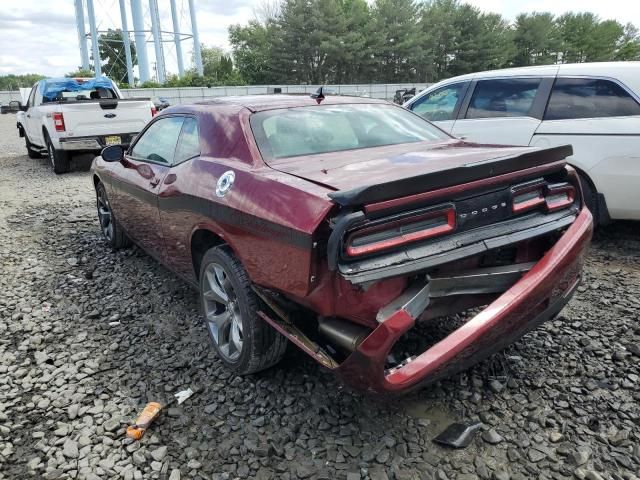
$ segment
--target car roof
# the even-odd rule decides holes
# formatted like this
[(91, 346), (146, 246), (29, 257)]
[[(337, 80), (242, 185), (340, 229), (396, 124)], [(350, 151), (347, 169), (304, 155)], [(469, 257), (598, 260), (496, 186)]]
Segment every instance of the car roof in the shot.
[[(232, 105), (246, 108), (254, 112), (282, 108), (313, 106), (318, 104), (317, 100), (313, 98), (308, 94), (292, 95), (273, 94), (271, 95), (255, 95), (239, 96), (217, 97), (213, 99), (194, 103), (194, 105), (203, 106), (212, 105)], [(385, 100), (375, 99), (366, 97), (346, 96), (326, 94), (325, 98), (321, 102), (322, 105), (355, 104), (390, 104)]]
[(568, 64), (540, 65), (534, 66), (510, 68), (477, 72), (449, 78), (431, 85), (406, 103), (409, 104), (436, 88), (459, 82), (483, 79), (516, 77), (525, 76), (544, 76), (548, 77), (563, 76), (582, 76), (605, 77), (617, 79), (628, 87), (635, 91), (636, 95), (640, 95), (640, 61), (625, 61), (623, 62), (599, 62)]

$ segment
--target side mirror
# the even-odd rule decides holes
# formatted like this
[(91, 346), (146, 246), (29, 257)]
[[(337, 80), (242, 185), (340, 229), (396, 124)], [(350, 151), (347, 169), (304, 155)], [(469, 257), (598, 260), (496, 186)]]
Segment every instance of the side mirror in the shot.
[(124, 160), (124, 148), (120, 145), (112, 145), (106, 147), (102, 150), (101, 155), (104, 161), (109, 162), (118, 162)]
[(26, 105), (19, 104), (18, 109), (23, 112), (27, 112), (29, 107)]

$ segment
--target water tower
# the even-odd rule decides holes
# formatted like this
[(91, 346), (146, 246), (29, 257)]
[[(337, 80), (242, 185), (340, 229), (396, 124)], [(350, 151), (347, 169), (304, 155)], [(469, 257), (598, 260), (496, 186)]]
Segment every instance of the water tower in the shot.
[[(157, 0), (148, 0), (147, 9), (141, 0), (118, 0), (120, 20), (112, 18), (115, 0), (87, 0), (74, 0), (82, 69), (89, 70), (92, 65), (96, 75), (111, 74), (102, 70), (102, 60), (100, 56), (100, 36), (111, 33), (110, 38), (102, 40), (103, 48), (108, 48), (115, 41), (119, 46), (116, 60), (126, 66), (126, 79), (131, 86), (135, 84), (134, 69), (131, 44), (133, 39), (137, 61), (139, 82), (151, 81), (148, 44), (153, 44), (152, 54), (155, 59), (155, 79), (162, 84), (167, 79), (167, 57), (165, 50), (173, 50), (178, 76), (183, 77), (185, 70), (185, 64), (183, 43), (193, 47), (193, 63), (198, 74), (203, 75), (203, 69), (196, 15), (195, 0), (169, 0), (172, 29), (166, 30), (161, 27), (161, 20), (169, 21), (162, 17)], [(113, 38), (113, 31), (120, 31), (120, 38)], [(132, 21), (132, 29), (129, 28), (129, 17)], [(120, 51), (124, 51), (124, 58), (120, 58)], [(122, 82), (125, 78), (114, 78)], [(88, 45), (92, 46), (90, 56)], [(86, 27), (87, 22), (89, 26), (88, 34)]]

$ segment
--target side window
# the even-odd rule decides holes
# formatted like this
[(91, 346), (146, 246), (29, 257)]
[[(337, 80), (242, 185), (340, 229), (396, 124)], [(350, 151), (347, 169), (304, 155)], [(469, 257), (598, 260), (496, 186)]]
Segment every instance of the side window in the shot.
[(27, 104), (28, 104), (28, 107), (32, 107), (34, 106), (36, 90), (37, 90), (37, 85), (33, 87), (30, 93)]
[(640, 115), (640, 105), (632, 96), (619, 85), (612, 81), (601, 79), (558, 78), (554, 84), (544, 120), (555, 120), (629, 116)]
[(43, 104), (43, 99), (42, 88), (41, 90), (40, 85), (39, 83), (36, 87), (35, 91), (34, 100), (34, 105), (37, 106)]
[(456, 108), (462, 100), (468, 84), (468, 82), (464, 82), (442, 87), (426, 95), (411, 105), (411, 110), (415, 113), (430, 121), (438, 121), (453, 120), (456, 112)]
[(528, 116), (541, 82), (539, 78), (519, 78), (515, 79), (499, 79), (478, 81), (471, 99), (465, 118), (470, 119), (487, 118)]
[(198, 123), (196, 119), (192, 117), (185, 117), (183, 122), (182, 129), (178, 142), (175, 157), (174, 164), (180, 163), (199, 155), (200, 153), (200, 140), (199, 136)]
[(138, 160), (148, 160), (155, 163), (170, 165), (173, 162), (177, 144), (184, 118), (176, 116), (159, 119), (155, 122), (141, 135), (132, 148), (131, 156)]

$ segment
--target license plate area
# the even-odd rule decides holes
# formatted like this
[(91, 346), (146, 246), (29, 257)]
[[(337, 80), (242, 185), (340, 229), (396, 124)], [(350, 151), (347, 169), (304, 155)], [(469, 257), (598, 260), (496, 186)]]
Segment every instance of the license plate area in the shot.
[(121, 136), (117, 136), (113, 135), (115, 136), (106, 136), (105, 139), (105, 145), (107, 146), (114, 145), (118, 145), (122, 143), (122, 139)]

